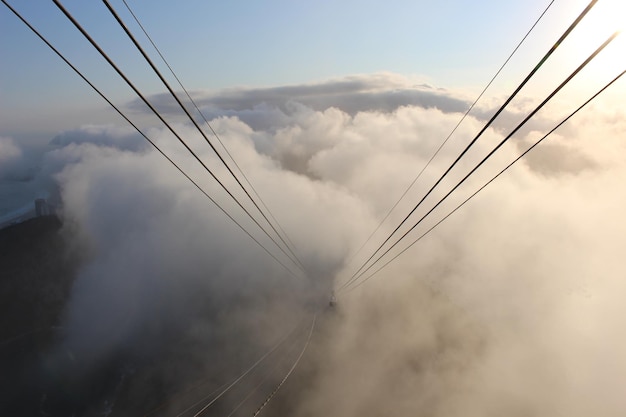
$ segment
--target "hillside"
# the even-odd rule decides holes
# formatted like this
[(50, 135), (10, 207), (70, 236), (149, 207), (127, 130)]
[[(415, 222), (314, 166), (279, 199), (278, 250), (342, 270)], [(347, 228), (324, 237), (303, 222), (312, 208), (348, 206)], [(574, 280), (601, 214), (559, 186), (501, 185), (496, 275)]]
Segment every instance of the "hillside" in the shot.
[(62, 309), (69, 292), (78, 258), (69, 254), (69, 249), (61, 232), (61, 221), (55, 216), (46, 216), (29, 220), (0, 230), (0, 302), (2, 314), (0, 318), (0, 341), (12, 338), (35, 329), (48, 328), (58, 323)]
[(34, 415), (38, 410), (43, 380), (40, 368), (41, 355), (56, 340), (63, 309), (68, 297), (79, 259), (75, 251), (71, 251), (65, 238), (60, 220), (52, 215), (33, 219), (0, 230), (0, 366), (3, 376), (0, 380), (0, 415)]

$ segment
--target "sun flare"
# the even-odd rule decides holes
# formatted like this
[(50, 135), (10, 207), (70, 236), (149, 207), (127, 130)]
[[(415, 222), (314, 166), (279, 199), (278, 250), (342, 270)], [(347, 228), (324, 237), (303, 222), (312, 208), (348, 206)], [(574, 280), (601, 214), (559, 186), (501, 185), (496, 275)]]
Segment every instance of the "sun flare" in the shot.
[(626, 0), (599, 0), (573, 33), (568, 47), (570, 52), (568, 54), (572, 65), (577, 65), (586, 58), (604, 42), (616, 33), (618, 34), (597, 57), (587, 70), (587, 79), (592, 81), (591, 85), (600, 80), (607, 80), (626, 68), (626, 34), (624, 30), (626, 26)]
[(617, 31), (623, 31), (626, 27), (626, 2), (623, 0), (600, 0), (597, 4), (593, 13), (588, 18), (593, 21), (593, 31), (599, 33), (611, 33)]

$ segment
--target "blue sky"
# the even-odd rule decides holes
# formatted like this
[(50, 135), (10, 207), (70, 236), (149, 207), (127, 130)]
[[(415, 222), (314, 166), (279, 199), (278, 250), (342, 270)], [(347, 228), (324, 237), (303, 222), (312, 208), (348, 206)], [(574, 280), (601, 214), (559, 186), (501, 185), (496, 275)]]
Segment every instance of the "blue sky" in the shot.
[[(422, 75), (444, 85), (479, 84), (485, 82), (484, 71), (492, 71), (545, 5), (545, 1), (521, 2), (471, 2), (459, 1), (442, 3), (406, 1), (384, 2), (232, 2), (211, 3), (203, 1), (168, 2), (164, 1), (128, 1), (189, 89), (214, 89), (242, 85), (275, 85), (297, 83), (356, 73), (383, 71)], [(4, 35), (0, 44), (3, 58), (0, 89), (3, 114), (35, 112), (46, 123), (45, 113), (51, 110), (54, 116), (62, 117), (64, 111), (83, 113), (101, 107), (100, 99), (3, 6), (0, 17)], [(131, 94), (50, 1), (31, 1), (13, 5), (61, 49), (74, 62), (110, 94), (117, 99), (132, 98)], [(156, 93), (160, 88), (100, 2), (66, 1), (65, 5), (124, 68), (142, 79), (141, 89)], [(113, 5), (126, 16), (124, 5), (117, 0)], [(58, 108), (59, 99), (63, 101), (62, 109)]]
[[(189, 0), (181, 2), (129, 0), (129, 3), (188, 88), (216, 90), (236, 86), (273, 86), (295, 84), (348, 75), (387, 71), (413, 77), (438, 87), (463, 88), (475, 93), (485, 84), (549, 2), (545, 0), (513, 1), (481, 1), (451, 0), (439, 2), (398, 0), (392, 1), (320, 1), (212, 2)], [(0, 10), (0, 51), (2, 55), (0, 70), (0, 135), (29, 137), (26, 131), (42, 140), (51, 133), (86, 123), (106, 123), (117, 118), (83, 82), (3, 6)], [(115, 101), (123, 104), (135, 97), (49, 0), (11, 3)], [(63, 3), (147, 94), (164, 91), (100, 1), (68, 0)], [(502, 76), (502, 92), (518, 81), (588, 2), (584, 0), (557, 0), (539, 27)], [(138, 36), (138, 30), (121, 1), (113, 0), (113, 5)]]

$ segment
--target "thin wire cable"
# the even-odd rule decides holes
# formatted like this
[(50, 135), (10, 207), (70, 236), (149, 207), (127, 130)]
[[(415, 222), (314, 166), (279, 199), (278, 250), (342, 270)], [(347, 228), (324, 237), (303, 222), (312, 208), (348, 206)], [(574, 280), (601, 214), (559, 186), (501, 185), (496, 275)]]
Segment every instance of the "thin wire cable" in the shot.
[[(300, 326), (298, 324), (290, 331), (250, 367), (235, 379), (223, 390), (207, 404), (202, 409), (199, 413), (200, 413), (207, 409), (231, 389), (240, 381), (253, 370), (265, 359), (285, 342)], [(207, 400), (213, 394), (209, 394), (180, 413), (175, 416), (180, 417), (201, 403)]]
[[(197, 389), (201, 386), (206, 384), (210, 381), (208, 378), (204, 378), (191, 387), (181, 392), (178, 392), (172, 395), (171, 398), (163, 402), (143, 416), (147, 417), (164, 408), (168, 404), (173, 402), (173, 397), (180, 396), (188, 393)], [(202, 399), (198, 401), (177, 415), (179, 417), (196, 406), (205, 401), (231, 383), (226, 382), (214, 390), (209, 394), (205, 395)], [(295, 332), (301, 328), (299, 324), (283, 335), (283, 337), (279, 340), (275, 346), (279, 347), (289, 339)], [(293, 345), (289, 350), (290, 353), (293, 348)], [(272, 354), (271, 350), (268, 354)]]
[(434, 225), (416, 239), (409, 245), (384, 264), (371, 274), (353, 286), (344, 290), (348, 293), (356, 289), (377, 274), (388, 265), (408, 250), (448, 218), (462, 207), (480, 192), (494, 181), (547, 138), (580, 111), (618, 80), (626, 74), (626, 70), (624, 70), (611, 81), (580, 106), (524, 152), (481, 187), (466, 199), (453, 210), (440, 220)]
[[(265, 383), (281, 364), (281, 360), (277, 360), (273, 367), (272, 367), (260, 381), (233, 409), (226, 417), (231, 417), (261, 386)], [(292, 346), (290, 346), (286, 353), (282, 356), (286, 358), (290, 356), (297, 346), (298, 339), (296, 338)]]
[[(300, 265), (304, 271), (305, 269), (297, 256), (266, 216), (254, 199), (249, 193), (218, 151), (177, 96), (167, 81), (152, 61), (131, 32), (121, 18), (107, 0), (103, 0), (103, 2), (130, 39), (168, 90), (170, 94), (175, 100), (218, 157), (259, 212)], [(217, 134), (207, 121), (210, 129), (220, 142), (225, 149), (225, 147)], [(233, 160), (232, 155), (229, 154)]]
[(269, 402), (276, 394), (297, 366), (305, 352), (310, 342), (313, 331), (315, 326), (316, 320), (317, 315), (315, 315), (313, 320), (309, 334), (305, 345), (303, 349), (291, 368), (280, 383), (277, 386), (273, 392), (268, 396), (263, 404), (253, 413), (253, 417), (256, 417)]
[[(169, 398), (164, 401), (147, 413), (142, 416), (144, 417), (148, 417), (162, 410), (169, 404), (174, 402), (173, 398)], [(198, 388), (198, 387), (207, 383), (207, 380), (198, 384), (198, 386), (191, 387), (191, 388), (185, 391), (174, 394), (174, 396), (180, 396), (188, 393)], [(208, 398), (221, 390), (230, 383), (226, 382), (214, 390), (203, 398)]]
[(409, 229), (392, 245), (385, 251), (367, 268), (355, 278), (357, 279), (363, 275), (377, 263), (399, 243), (412, 231), (459, 187), (477, 170), (526, 123), (570, 81), (575, 76), (611, 42), (615, 39), (619, 32), (615, 32), (599, 47), (575, 70), (540, 104), (510, 133), (493, 149), (462, 179), (424, 215)]
[(11, 344), (27, 336), (49, 330), (53, 329), (53, 327), (45, 327), (41, 328), (37, 328), (20, 334), (15, 336), (13, 336), (0, 342), (0, 348), (4, 348), (3, 347)]
[(216, 148), (178, 97), (170, 85), (153, 62), (128, 28), (124, 22), (115, 10), (110, 4), (108, 0), (102, 0), (107, 8), (143, 57), (177, 103), (222, 163), (254, 206), (258, 211), (294, 258), (292, 260), (300, 266), (303, 272), (305, 272), (305, 268), (292, 250), (272, 223), (261, 209), (255, 200), (242, 183), (218, 150)]
[[(233, 386), (237, 383), (264, 359), (270, 353), (278, 347), (278, 346), (269, 352), (249, 369), (238, 378), (226, 389), (205, 406), (198, 412), (193, 416), (195, 417), (199, 416), (229, 390)], [(313, 327), (312, 327), (307, 342), (303, 351), (296, 362), (287, 375), (282, 381), (280, 385), (282, 385), (289, 375), (293, 370), (302, 356), (307, 346), (310, 339)], [(313, 322), (314, 327), (316, 315), (314, 315)], [(175, 417), (181, 417), (179, 415)], [(286, 340), (286, 338), (282, 341)]]
[(365, 241), (353, 255), (348, 259), (348, 264), (351, 264), (352, 260), (356, 257), (378, 231), (391, 214), (405, 197), (434, 159), (473, 109), (485, 93), (525, 41), (553, 4), (555, 0), (551, 0), (547, 7), (544, 10), (501, 66), (464, 114), (453, 129), (439, 146), (405, 191), (390, 209)]
[(89, 80), (56, 48), (19, 13), (5, 0), (0, 0), (13, 14), (17, 17), (41, 40), (60, 58), (103, 99), (127, 122), (183, 175), (219, 209), (247, 235), (290, 274), (295, 277), (298, 276), (274, 255), (259, 241), (252, 235), (205, 191), (168, 156), (142, 131), (114, 104)]
[(575, 20), (553, 45), (526, 77), (481, 130), (467, 146), (450, 166), (440, 177), (436, 182), (394, 230), (365, 262), (353, 275), (350, 280), (338, 288), (340, 289), (353, 282), (359, 273), (380, 251), (384, 246), (395, 234), (446, 176), (482, 135), (493, 122), (526, 84), (535, 74), (566, 38), (597, 2), (599, 0), (592, 0), (589, 4), (579, 15)]
[(163, 117), (136, 87), (94, 40), (58, 0), (53, 0), (54, 3), (109, 64), (158, 118), (179, 141), (194, 157), (236, 203), (279, 249), (300, 269), (301, 268), (265, 229), (260, 224), (231, 192), (208, 167), (188, 145)]
[(275, 217), (271, 211), (235, 159), (221, 139), (197, 104), (183, 84), (171, 66), (144, 27), (126, 0), (122, 0), (127, 9), (133, 18), (153, 47), (174, 78), (205, 123), (222, 147), (246, 182), (250, 187), (277, 226), (297, 254), (297, 248), (279, 222)]

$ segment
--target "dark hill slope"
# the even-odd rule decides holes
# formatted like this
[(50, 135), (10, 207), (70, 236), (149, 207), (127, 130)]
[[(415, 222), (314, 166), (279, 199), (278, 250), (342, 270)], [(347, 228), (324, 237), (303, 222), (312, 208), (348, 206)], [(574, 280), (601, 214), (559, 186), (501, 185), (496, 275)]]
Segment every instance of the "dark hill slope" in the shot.
[(0, 342), (37, 329), (48, 328), (59, 323), (59, 318), (68, 295), (77, 265), (77, 256), (69, 255), (68, 245), (61, 232), (61, 221), (53, 215), (36, 218), (0, 230)]
[(69, 240), (65, 238), (60, 220), (53, 216), (38, 217), (0, 230), (0, 374), (0, 415), (17, 417), (43, 415), (41, 411), (42, 396), (48, 392), (43, 363), (44, 354), (58, 339), (58, 327), (79, 262), (77, 251), (70, 251)]

